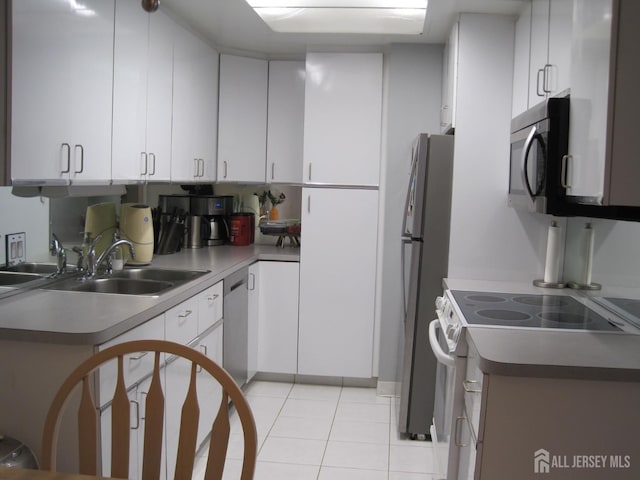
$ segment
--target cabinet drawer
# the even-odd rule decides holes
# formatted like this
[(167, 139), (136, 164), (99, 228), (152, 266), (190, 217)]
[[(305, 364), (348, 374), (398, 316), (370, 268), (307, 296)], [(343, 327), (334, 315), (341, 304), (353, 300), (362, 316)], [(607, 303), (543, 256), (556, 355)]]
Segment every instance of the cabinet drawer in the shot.
[(166, 340), (182, 344), (186, 344), (193, 340), (198, 335), (198, 297), (193, 297), (165, 312)]
[[(163, 340), (165, 332), (164, 329), (164, 315), (161, 315), (121, 335), (110, 341), (98, 346), (98, 350), (102, 351), (112, 346), (126, 342), (138, 340)], [(124, 356), (124, 367), (125, 383), (128, 387), (152, 372), (154, 359), (152, 355), (144, 353), (139, 354), (129, 354)], [(117, 366), (116, 362), (110, 362), (99, 369), (99, 379), (98, 402), (101, 407), (112, 399), (115, 388), (117, 376)]]
[(202, 292), (198, 296), (198, 334), (201, 334), (223, 317), (223, 282), (221, 281)]

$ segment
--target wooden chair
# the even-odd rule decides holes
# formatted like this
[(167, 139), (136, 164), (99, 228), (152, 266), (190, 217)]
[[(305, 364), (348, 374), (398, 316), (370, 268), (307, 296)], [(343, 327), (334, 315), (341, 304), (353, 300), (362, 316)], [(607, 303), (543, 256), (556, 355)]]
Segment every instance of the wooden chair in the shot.
[(196, 451), (196, 440), (199, 418), (199, 409), (196, 386), (196, 372), (201, 368), (217, 380), (222, 388), (220, 407), (213, 423), (205, 475), (205, 480), (221, 480), (222, 476), (230, 433), (229, 398), (238, 413), (244, 436), (244, 453), (241, 480), (251, 480), (254, 474), (257, 448), (257, 434), (253, 415), (242, 392), (230, 375), (220, 366), (200, 352), (186, 346), (172, 342), (157, 340), (143, 340), (123, 343), (99, 352), (82, 363), (68, 376), (55, 397), (46, 418), (43, 436), (41, 469), (56, 471), (56, 449), (58, 428), (65, 403), (75, 388), (81, 384), (80, 404), (78, 412), (79, 452), (79, 474), (100, 475), (98, 460), (98, 415), (90, 390), (92, 373), (107, 361), (117, 361), (117, 381), (112, 403), (112, 418), (111, 477), (125, 478), (129, 477), (130, 407), (123, 371), (123, 355), (138, 352), (155, 352), (155, 363), (151, 383), (147, 396), (142, 467), (142, 480), (158, 480), (161, 468), (164, 415), (164, 395), (161, 384), (161, 353), (182, 357), (192, 363), (188, 390), (182, 409), (176, 461), (175, 479), (191, 479)]

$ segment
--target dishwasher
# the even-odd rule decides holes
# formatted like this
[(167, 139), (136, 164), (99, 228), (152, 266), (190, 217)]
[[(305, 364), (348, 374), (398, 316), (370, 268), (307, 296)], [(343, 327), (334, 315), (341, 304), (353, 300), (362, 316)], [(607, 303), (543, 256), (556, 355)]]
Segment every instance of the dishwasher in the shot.
[(243, 268), (224, 279), (223, 299), (224, 297), (223, 308), (224, 325), (223, 336), (223, 366), (241, 388), (246, 383), (248, 374), (248, 268)]

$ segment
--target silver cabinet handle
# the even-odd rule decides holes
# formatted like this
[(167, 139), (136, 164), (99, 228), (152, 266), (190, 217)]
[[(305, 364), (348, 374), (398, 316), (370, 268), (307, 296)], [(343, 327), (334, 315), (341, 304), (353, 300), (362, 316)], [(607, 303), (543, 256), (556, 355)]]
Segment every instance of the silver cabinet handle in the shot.
[(194, 178), (197, 178), (199, 173), (199, 162), (197, 158), (194, 158)]
[(308, 180), (311, 181), (312, 177), (312, 164), (310, 161), (309, 165)]
[(71, 148), (70, 144), (66, 143), (62, 143), (62, 148), (66, 147), (67, 149), (67, 165), (66, 169), (62, 170), (61, 171), (62, 175), (70, 172), (71, 165)]
[(131, 427), (131, 430), (138, 430), (140, 426), (140, 409), (139, 402), (135, 400), (130, 400), (130, 403), (134, 405), (136, 410), (135, 419), (136, 421), (135, 426)]
[[(544, 78), (545, 72), (544, 68), (537, 70), (536, 92), (537, 96), (542, 97), (546, 96), (545, 95), (544, 86)], [(541, 93), (540, 89), (540, 83), (541, 85), (540, 78), (540, 77), (541, 73), (543, 77), (543, 81), (542, 83), (543, 89)]]
[(227, 178), (228, 168), (227, 161), (223, 161), (223, 165), (224, 169), (223, 178)]
[(480, 393), (482, 392), (482, 388), (473, 388), (481, 383), (479, 381), (471, 380), (466, 380), (464, 381), (463, 382), (463, 388), (465, 392), (470, 393)]
[(248, 290), (252, 291), (255, 290), (255, 274), (251, 273), (249, 273), (250, 285), (248, 289)]
[(84, 150), (82, 145), (80, 144), (76, 144), (73, 149), (79, 149), (80, 151), (80, 169), (78, 170), (74, 170), (74, 174), (79, 174), (83, 173), (84, 167)]
[[(208, 350), (207, 345), (199, 345), (199, 347), (202, 352), (205, 356), (208, 356)], [(198, 373), (200, 373), (204, 370), (203, 369), (201, 365), (198, 365), (196, 369), (197, 374)]]
[(156, 157), (154, 153), (149, 153), (149, 158), (151, 158), (152, 162), (152, 169), (150, 173), (148, 174), (151, 176), (155, 175), (156, 171)]
[(459, 436), (460, 429), (459, 427), (460, 421), (463, 421), (467, 419), (464, 417), (457, 417), (455, 423), (454, 442), (456, 447), (465, 447), (469, 445), (468, 443), (464, 444), (460, 443)]
[(219, 298), (219, 294), (215, 294), (213, 295), (208, 297), (207, 300), (210, 302), (212, 302), (218, 299)]
[(141, 171), (141, 175), (147, 175), (148, 173), (148, 156), (146, 152), (141, 152), (141, 159), (144, 159), (143, 164), (144, 162), (144, 169), (142, 173)]
[(562, 187), (566, 189), (570, 189), (571, 185), (568, 181), (568, 166), (569, 160), (573, 158), (572, 157), (571, 155), (565, 155), (562, 157), (561, 164), (561, 183)]
[(200, 177), (204, 177), (205, 171), (205, 164), (204, 159), (200, 158), (199, 160), (202, 166)]
[(308, 206), (308, 213), (312, 212), (311, 211), (311, 197), (309, 194), (308, 198), (308, 202), (306, 203), (308, 203), (307, 208)]
[(275, 162), (272, 162), (271, 169), (271, 179), (273, 180), (275, 177)]
[(193, 312), (190, 310), (186, 310), (184, 313), (178, 314), (178, 318), (186, 318), (192, 314)]
[(543, 68), (544, 73), (543, 82), (543, 91), (546, 93), (551, 93), (552, 89), (548, 86), (551, 75), (550, 75), (552, 67), (554, 66), (550, 64), (546, 64)]

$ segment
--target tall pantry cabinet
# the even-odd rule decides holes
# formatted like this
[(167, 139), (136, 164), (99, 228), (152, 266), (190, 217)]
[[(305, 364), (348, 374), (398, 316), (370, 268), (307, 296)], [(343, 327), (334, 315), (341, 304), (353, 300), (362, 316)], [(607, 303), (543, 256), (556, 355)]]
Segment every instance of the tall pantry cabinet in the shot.
[(382, 105), (382, 54), (328, 53), (309, 53), (306, 59), (304, 160), (302, 206), (303, 231), (301, 244), (298, 367), (298, 374), (364, 378), (372, 378), (373, 368), (378, 202)]

